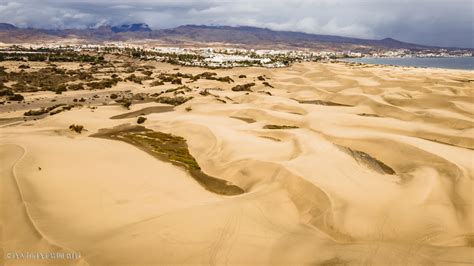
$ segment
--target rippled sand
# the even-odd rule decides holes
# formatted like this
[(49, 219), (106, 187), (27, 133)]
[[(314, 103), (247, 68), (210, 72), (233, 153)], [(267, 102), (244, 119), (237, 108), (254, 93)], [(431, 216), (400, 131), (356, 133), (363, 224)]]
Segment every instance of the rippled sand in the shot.
[[(4, 254), (13, 251), (73, 251), (81, 253), (81, 260), (59, 261), (59, 265), (157, 265), (161, 264), (266, 265), (474, 265), (473, 194), (474, 161), (473, 116), (474, 110), (472, 72), (464, 71), (351, 65), (342, 63), (302, 63), (286, 69), (239, 68), (215, 71), (221, 76), (229, 75), (236, 81), (231, 85), (203, 79), (192, 85), (202, 88), (222, 88), (202, 97), (197, 89), (190, 93), (196, 98), (170, 110), (155, 103), (135, 105), (128, 111), (119, 106), (99, 106), (94, 110), (83, 107), (35, 121), (3, 123), (0, 129), (2, 240)], [(166, 161), (161, 161), (133, 145), (121, 141), (88, 137), (99, 131), (128, 123), (136, 125), (136, 114), (146, 113), (145, 128), (180, 136), (186, 139), (189, 150), (205, 173), (239, 186), (246, 192), (236, 196), (222, 196), (208, 191), (183, 169)], [(49, 265), (58, 261), (4, 260), (5, 265)], [(230, 91), (232, 85), (256, 82), (251, 93)], [(73, 123), (84, 125), (87, 130), (79, 135), (67, 129)], [(164, 88), (141, 86), (134, 89), (138, 92), (154, 93)], [(255, 78), (262, 74), (274, 88), (266, 87)], [(180, 68), (182, 73), (201, 73), (204, 69)], [(11, 118), (23, 112), (1, 113), (0, 118)], [(285, 129), (264, 129), (266, 125), (291, 126)], [(120, 84), (116, 89), (128, 89), (134, 85)], [(157, 63), (157, 70), (174, 67)], [(246, 73), (246, 80), (236, 77)]]

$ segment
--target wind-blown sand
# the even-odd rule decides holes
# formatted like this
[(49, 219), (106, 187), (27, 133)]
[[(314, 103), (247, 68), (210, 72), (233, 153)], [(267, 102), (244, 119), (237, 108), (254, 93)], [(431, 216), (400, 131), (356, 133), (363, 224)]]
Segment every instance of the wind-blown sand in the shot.
[[(193, 92), (194, 99), (174, 108), (154, 108), (165, 105), (156, 103), (136, 104), (127, 110), (120, 106), (99, 106), (95, 109), (77, 108), (35, 121), (13, 120), (0, 126), (2, 252), (81, 252), (81, 259), (54, 261), (2, 259), (5, 265), (156, 265), (184, 264), (229, 265), (474, 265), (473, 193), (474, 161), (474, 88), (471, 71), (364, 66), (341, 63), (301, 63), (285, 69), (238, 68), (229, 70), (214, 70), (221, 76), (230, 75), (236, 82), (229, 84), (206, 80), (195, 82), (201, 88), (222, 88), (205, 97)], [(147, 118), (145, 128), (184, 137), (192, 155), (206, 174), (233, 183), (246, 192), (235, 196), (224, 196), (208, 191), (180, 167), (158, 159), (130, 144), (121, 141), (90, 137), (101, 129), (108, 129), (125, 124), (136, 125), (136, 116), (143, 113)], [(251, 93), (230, 91), (230, 87), (248, 82), (256, 82)], [(72, 123), (83, 125), (86, 130), (80, 135), (67, 129)], [(144, 86), (133, 91), (152, 93), (164, 88)], [(180, 67), (182, 73), (202, 73), (204, 69)], [(255, 78), (262, 74), (274, 88), (266, 87)], [(24, 112), (1, 113), (0, 118), (12, 118)], [(294, 126), (286, 129), (265, 129), (265, 125)], [(173, 66), (150, 62), (160, 69), (172, 70)], [(113, 91), (128, 87), (121, 83)], [(239, 74), (247, 74), (247, 79), (238, 79)], [(66, 92), (64, 98), (77, 92)]]

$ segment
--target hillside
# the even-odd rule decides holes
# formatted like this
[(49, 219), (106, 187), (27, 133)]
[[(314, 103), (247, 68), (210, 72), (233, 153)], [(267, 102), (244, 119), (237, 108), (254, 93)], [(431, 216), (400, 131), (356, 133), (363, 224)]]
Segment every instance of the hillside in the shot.
[(80, 29), (46, 30), (42, 29), (20, 28), (10, 24), (0, 23), (0, 42), (8, 43), (41, 42), (50, 40), (54, 41), (72, 39), (87, 42), (120, 41), (128, 41), (147, 40), (160, 42), (161, 44), (180, 45), (214, 45), (218, 44), (257, 48), (288, 48), (295, 49), (302, 48), (343, 50), (347, 49), (356, 50), (379, 49), (409, 49), (413, 50), (435, 48), (426, 46), (402, 42), (389, 38), (374, 40), (327, 35), (314, 34), (286, 31), (278, 31), (262, 28), (243, 26), (238, 27), (220, 26), (186, 25), (170, 29), (164, 29), (152, 30), (148, 25), (141, 23), (117, 26), (103, 26), (98, 28)]

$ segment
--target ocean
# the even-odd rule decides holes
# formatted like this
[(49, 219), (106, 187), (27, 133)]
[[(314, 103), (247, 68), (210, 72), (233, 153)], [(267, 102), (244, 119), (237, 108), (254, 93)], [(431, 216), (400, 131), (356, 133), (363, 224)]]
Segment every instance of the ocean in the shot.
[(345, 59), (344, 61), (372, 64), (394, 65), (401, 66), (408, 66), (430, 68), (462, 69), (465, 70), (474, 70), (474, 57), (450, 57), (430, 58), (408, 57), (402, 58), (363, 58)]

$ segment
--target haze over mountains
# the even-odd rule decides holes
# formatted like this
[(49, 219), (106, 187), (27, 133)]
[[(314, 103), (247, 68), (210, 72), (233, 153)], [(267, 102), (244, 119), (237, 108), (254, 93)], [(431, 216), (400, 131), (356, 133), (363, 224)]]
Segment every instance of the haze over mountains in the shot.
[(126, 24), (118, 26), (102, 26), (97, 28), (79, 29), (66, 29), (50, 30), (30, 28), (19, 28), (13, 25), (5, 23), (0, 23), (0, 42), (7, 43), (29, 43), (49, 41), (57, 41), (73, 39), (80, 42), (99, 43), (106, 41), (134, 41), (145, 40), (170, 45), (230, 45), (249, 48), (288, 48), (295, 49), (302, 48), (344, 50), (358, 50), (379, 49), (383, 50), (396, 49), (408, 49), (415, 50), (440, 48), (403, 42), (390, 38), (375, 40), (328, 35), (312, 34), (288, 31), (276, 31), (264, 28), (241, 26), (235, 27), (225, 26), (186, 25), (168, 29), (161, 29), (153, 30), (146, 24), (142, 23)]

